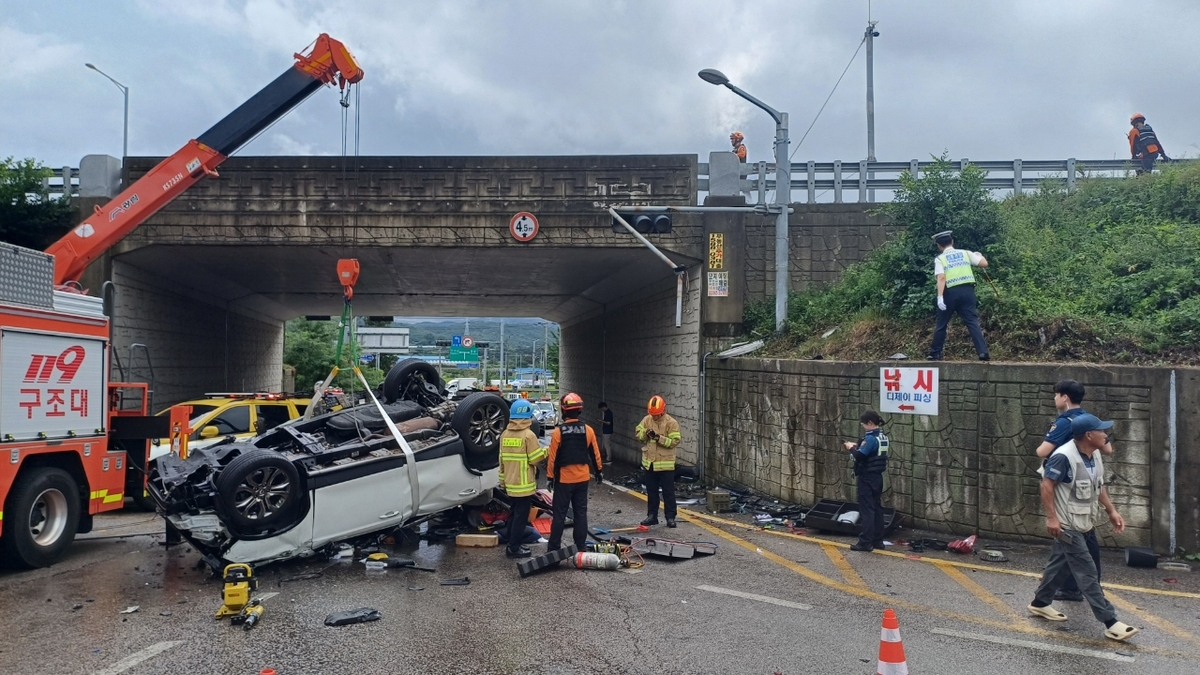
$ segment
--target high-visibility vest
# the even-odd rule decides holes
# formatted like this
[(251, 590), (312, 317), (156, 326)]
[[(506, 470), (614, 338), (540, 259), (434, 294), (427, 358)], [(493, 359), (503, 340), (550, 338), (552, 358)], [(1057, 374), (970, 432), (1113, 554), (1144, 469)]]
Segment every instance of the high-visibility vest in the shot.
[(510, 497), (518, 497), (533, 494), (537, 488), (534, 466), (545, 458), (546, 450), (537, 443), (536, 438), (528, 429), (518, 430), (507, 429), (501, 434), (500, 445), (500, 485)]
[(936, 257), (941, 264), (946, 282), (946, 287), (949, 288), (965, 284), (974, 284), (975, 280), (968, 255), (966, 251), (951, 249)]

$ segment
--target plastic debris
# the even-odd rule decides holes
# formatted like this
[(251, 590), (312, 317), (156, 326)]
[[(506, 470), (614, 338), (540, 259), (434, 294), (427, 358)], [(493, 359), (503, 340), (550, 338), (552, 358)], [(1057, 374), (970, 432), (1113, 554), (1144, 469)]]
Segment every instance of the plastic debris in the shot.
[(439, 585), (446, 586), (458, 586), (469, 585), (470, 582), (469, 577), (466, 576), (459, 578), (444, 579), (439, 581)]
[(947, 545), (947, 549), (958, 553), (967, 554), (973, 553), (975, 544), (977, 540), (977, 535), (972, 535), (964, 539), (954, 541)]
[(376, 609), (363, 607), (359, 609), (337, 612), (331, 614), (327, 616), (324, 622), (326, 626), (340, 626), (375, 621), (382, 618), (382, 614)]
[(120, 614), (131, 614), (140, 610), (140, 606), (130, 606), (118, 613)]

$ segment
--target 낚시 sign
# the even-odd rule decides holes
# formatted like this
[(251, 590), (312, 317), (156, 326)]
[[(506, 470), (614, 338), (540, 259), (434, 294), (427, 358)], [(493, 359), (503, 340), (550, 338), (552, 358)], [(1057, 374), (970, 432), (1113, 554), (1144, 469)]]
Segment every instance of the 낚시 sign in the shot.
[(939, 368), (889, 368), (885, 367), (880, 369), (880, 412), (936, 416), (938, 412)]

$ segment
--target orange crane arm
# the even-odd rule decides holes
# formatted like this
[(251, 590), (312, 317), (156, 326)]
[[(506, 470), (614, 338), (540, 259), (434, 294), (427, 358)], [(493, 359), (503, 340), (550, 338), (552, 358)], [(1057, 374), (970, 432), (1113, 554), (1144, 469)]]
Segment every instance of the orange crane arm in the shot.
[(91, 262), (206, 175), (217, 176), (216, 169), (226, 158), (275, 122), (323, 85), (337, 82), (341, 88), (360, 81), (365, 75), (344, 44), (322, 33), (307, 54), (296, 53), (294, 65), (203, 134), (160, 163), (102, 207), (96, 207), (95, 212), (62, 238), (46, 250), (55, 257), (55, 283), (60, 285), (77, 279)]

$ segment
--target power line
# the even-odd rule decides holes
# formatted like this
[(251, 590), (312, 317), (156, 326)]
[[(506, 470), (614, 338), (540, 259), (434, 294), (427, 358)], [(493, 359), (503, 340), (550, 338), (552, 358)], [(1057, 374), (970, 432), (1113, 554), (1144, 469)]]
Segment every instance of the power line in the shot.
[(866, 40), (865, 34), (857, 48), (841, 74), (810, 125), (794, 148), (789, 158), (789, 162), (801, 146), (809, 133), (814, 126), (846, 74), (864, 45)]

